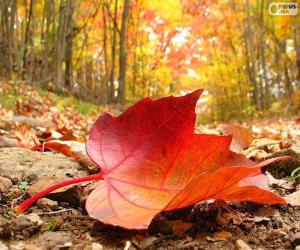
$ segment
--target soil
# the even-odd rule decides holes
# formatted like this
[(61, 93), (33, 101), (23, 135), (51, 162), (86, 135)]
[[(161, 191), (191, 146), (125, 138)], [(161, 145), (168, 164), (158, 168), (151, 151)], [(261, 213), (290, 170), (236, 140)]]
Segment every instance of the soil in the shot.
[[(0, 185), (1, 189), (0, 196), (0, 249), (25, 249), (29, 250), (44, 249), (82, 249), (86, 250), (113, 249), (264, 249), (295, 249), (300, 243), (300, 206), (280, 205), (267, 206), (250, 203), (231, 203), (227, 205), (219, 201), (203, 203), (183, 210), (160, 214), (153, 221), (148, 230), (141, 231), (129, 230), (105, 225), (89, 217), (84, 208), (84, 202), (90, 186), (85, 184), (78, 187), (73, 187), (48, 196), (30, 208), (24, 214), (16, 215), (11, 209), (28, 197), (27, 191), (31, 185), (48, 176), (53, 176), (65, 178), (84, 175), (88, 173), (76, 162), (60, 154), (48, 152), (43, 153), (17, 148), (1, 148), (0, 153), (0, 164), (1, 174)], [(282, 196), (288, 195), (296, 190), (297, 186), (295, 182), (290, 189), (274, 186), (274, 191)]]

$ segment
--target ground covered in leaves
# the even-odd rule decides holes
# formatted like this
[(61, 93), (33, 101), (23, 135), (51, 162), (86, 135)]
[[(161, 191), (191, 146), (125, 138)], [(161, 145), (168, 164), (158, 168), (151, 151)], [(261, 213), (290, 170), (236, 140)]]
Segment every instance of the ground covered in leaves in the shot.
[[(22, 85), (1, 84), (0, 93), (3, 102), (0, 110), (0, 249), (94, 249), (263, 249), (295, 249), (300, 243), (300, 182), (299, 178), (300, 156), (300, 125), (296, 118), (273, 120), (268, 119), (244, 122), (245, 123), (199, 125), (198, 130), (202, 133), (224, 134), (233, 133), (232, 150), (242, 153), (256, 162), (279, 156), (287, 155), (291, 157), (288, 161), (275, 163), (264, 170), (268, 177), (271, 190), (286, 198), (289, 204), (266, 206), (249, 203), (234, 203), (226, 204), (221, 201), (209, 201), (183, 210), (160, 214), (152, 222), (147, 231), (128, 230), (105, 225), (89, 217), (84, 208), (86, 198), (93, 186), (93, 183), (86, 183), (61, 189), (40, 200), (25, 213), (20, 215), (14, 213), (13, 208), (31, 195), (52, 184), (74, 177), (79, 177), (99, 171), (85, 156), (84, 143), (90, 128), (97, 116), (96, 112), (91, 112), (87, 115), (80, 113), (76, 107), (60, 107), (56, 105), (57, 99), (40, 94), (30, 87)], [(30, 150), (37, 143), (58, 141), (67, 145), (69, 151), (60, 150), (42, 152)], [(4, 103), (3, 98), (8, 98), (21, 88), (23, 94), (12, 103)], [(118, 108), (112, 112), (117, 113)]]

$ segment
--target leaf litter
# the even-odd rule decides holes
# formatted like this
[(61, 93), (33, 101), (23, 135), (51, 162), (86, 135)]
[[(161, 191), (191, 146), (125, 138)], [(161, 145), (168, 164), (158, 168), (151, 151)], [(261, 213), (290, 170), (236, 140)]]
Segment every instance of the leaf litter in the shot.
[[(228, 204), (238, 215), (242, 214), (249, 218), (254, 217), (252, 221), (243, 221), (239, 224), (231, 218), (225, 226), (217, 220), (218, 214), (209, 209), (203, 210), (201, 214), (190, 211), (189, 207), (176, 211), (165, 212), (160, 215), (175, 226), (181, 223), (175, 221), (178, 220), (188, 225), (192, 224), (192, 227), (180, 235), (176, 235), (173, 230), (169, 235), (156, 235), (154, 240), (148, 245), (148, 249), (165, 249), (167, 246), (175, 248), (179, 245), (181, 249), (191, 246), (199, 247), (205, 249), (218, 249), (225, 247), (233, 248), (237, 240), (241, 239), (251, 247), (255, 246), (270, 247), (283, 246), (288, 248), (294, 243), (289, 240), (299, 229), (299, 211), (298, 207), (277, 205), (269, 206), (265, 206), (248, 203), (237, 203), (233, 202)], [(36, 235), (41, 235), (53, 226), (57, 233), (55, 237), (60, 238), (62, 231), (68, 230), (76, 233), (72, 233), (69, 239), (73, 246), (82, 244), (90, 245), (90, 239), (106, 247), (117, 248), (123, 249), (127, 242), (131, 242), (131, 247), (136, 248), (142, 246), (144, 241), (153, 236), (148, 236), (148, 231), (129, 231), (108, 226), (89, 218), (81, 207), (72, 207), (66, 202), (59, 202), (60, 207), (57, 214), (51, 214), (52, 211), (48, 208), (42, 207), (43, 211), (35, 206), (30, 209), (30, 212), (45, 212), (41, 217), (47, 227), (33, 233), (31, 231), (28, 235), (16, 233), (12, 227), (6, 227), (6, 232), (1, 233), (2, 227), (0, 222), (0, 235), (7, 245), (16, 240), (23, 242), (24, 245), (29, 244), (34, 245), (33, 241), (29, 240)], [(5, 221), (4, 225), (10, 225), (10, 221), (15, 217), (9, 214), (12, 202), (14, 203), (18, 196), (10, 197), (17, 188), (15, 179), (11, 179), (13, 186), (8, 193), (1, 194), (1, 218)], [(275, 208), (279, 211), (279, 215), (256, 216), (254, 212), (264, 207)], [(223, 231), (228, 232), (234, 236), (225, 240), (210, 242), (207, 237), (212, 237)], [(295, 188), (288, 190), (277, 186), (274, 190), (283, 197), (294, 193)], [(275, 139), (285, 143), (290, 142), (295, 145), (295, 137), (286, 137), (278, 138), (276, 133)], [(268, 149), (271, 145), (265, 147), (261, 147), (269, 156), (273, 151)], [(32, 128), (36, 132), (41, 128)], [(39, 141), (44, 142), (37, 134)], [(56, 220), (61, 221), (61, 218), (65, 223), (57, 222)], [(268, 234), (265, 233), (268, 228), (270, 229)], [(243, 150), (246, 148), (250, 146), (243, 146)], [(261, 137), (254, 133), (255, 137)], [(208, 129), (213, 129), (209, 125)], [(267, 159), (265, 157), (259, 161)], [(292, 187), (295, 182), (291, 182)], [(206, 207), (205, 202), (202, 206)], [(269, 136), (274, 139), (273, 135)], [(79, 230), (80, 234), (76, 234)], [(203, 234), (206, 235), (203, 239)]]

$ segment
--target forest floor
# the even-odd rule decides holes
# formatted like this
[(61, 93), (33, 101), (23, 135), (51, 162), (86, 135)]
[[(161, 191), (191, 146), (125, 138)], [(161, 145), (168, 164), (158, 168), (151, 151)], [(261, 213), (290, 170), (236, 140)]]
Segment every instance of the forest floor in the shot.
[[(87, 250), (114, 249), (237, 249), (245, 250), (252, 249), (300, 249), (300, 180), (299, 176), (300, 158), (300, 121), (294, 118), (257, 120), (243, 123), (202, 125), (198, 127), (199, 132), (219, 134), (233, 133), (236, 144), (234, 148), (258, 163), (265, 159), (289, 154), (290, 160), (272, 164), (264, 171), (269, 179), (270, 190), (287, 199), (289, 205), (274, 205), (270, 206), (244, 202), (225, 205), (221, 202), (206, 202), (186, 209), (160, 214), (152, 222), (148, 230), (128, 230), (103, 224), (89, 217), (84, 208), (86, 198), (93, 185), (86, 183), (61, 189), (40, 200), (23, 214), (17, 215), (13, 209), (30, 195), (54, 183), (73, 177), (83, 176), (99, 171), (84, 155), (82, 146), (92, 125), (99, 113), (108, 110), (116, 114), (121, 111), (107, 107), (96, 108), (92, 105), (84, 103), (79, 104), (72, 98), (64, 98), (48, 93), (35, 90), (29, 86), (0, 82), (0, 250), (13, 249), (41, 250), (46, 249), (83, 249)], [(57, 152), (43, 152), (30, 150), (36, 143), (53, 140), (67, 143), (81, 160), (66, 156)], [(241, 124), (248, 129), (240, 129)], [(240, 150), (241, 140), (244, 144)]]

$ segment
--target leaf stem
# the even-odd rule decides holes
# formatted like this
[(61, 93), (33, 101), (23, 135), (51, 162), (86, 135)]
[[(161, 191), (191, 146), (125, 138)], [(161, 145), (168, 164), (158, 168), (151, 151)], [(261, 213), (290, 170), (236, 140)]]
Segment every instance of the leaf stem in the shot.
[(23, 212), (34, 203), (40, 199), (40, 198), (44, 197), (48, 194), (60, 188), (70, 185), (84, 182), (96, 180), (103, 180), (103, 173), (99, 173), (97, 174), (80, 177), (75, 179), (71, 179), (55, 184), (54, 185), (49, 187), (34, 195), (20, 204), (19, 206), (14, 209), (16, 213), (21, 213)]

